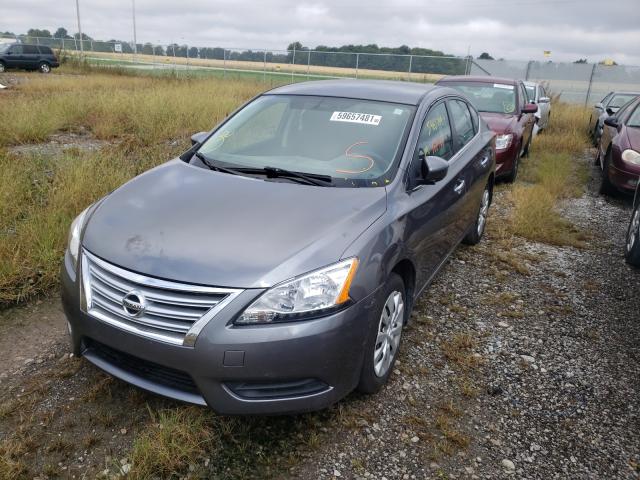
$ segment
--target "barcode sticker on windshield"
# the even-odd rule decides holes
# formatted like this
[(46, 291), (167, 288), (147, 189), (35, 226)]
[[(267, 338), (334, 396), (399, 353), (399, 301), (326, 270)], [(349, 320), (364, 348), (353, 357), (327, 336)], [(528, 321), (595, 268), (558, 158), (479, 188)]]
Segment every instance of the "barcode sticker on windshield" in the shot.
[(378, 115), (369, 114), (352, 112), (340, 112), (336, 111), (331, 115), (330, 121), (338, 121), (345, 122), (358, 123), (377, 126), (381, 122), (382, 116)]
[(511, 90), (514, 90), (514, 86), (513, 85), (501, 84), (495, 84), (495, 83), (493, 84), (494, 88), (499, 88)]

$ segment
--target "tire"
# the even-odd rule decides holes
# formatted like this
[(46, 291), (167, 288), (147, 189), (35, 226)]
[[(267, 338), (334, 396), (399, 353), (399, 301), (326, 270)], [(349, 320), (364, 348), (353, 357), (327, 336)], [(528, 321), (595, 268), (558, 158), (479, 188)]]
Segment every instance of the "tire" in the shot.
[[(510, 173), (504, 177), (505, 182), (508, 183), (512, 183), (516, 180), (518, 172), (519, 166), (519, 162), (520, 156), (518, 155), (520, 154), (516, 155), (512, 169)], [(519, 153), (520, 149), (518, 149)]]
[(38, 69), (40, 73), (42, 73), (47, 74), (51, 72), (51, 66), (46, 62), (41, 62), (39, 65)]
[(4, 63), (5, 62), (0, 61), (0, 73), (4, 73), (6, 71), (6, 67)]
[(463, 243), (470, 245), (475, 245), (479, 243), (482, 238), (485, 230), (488, 211), (491, 204), (491, 188), (490, 184), (487, 184), (483, 192), (476, 220), (471, 231), (467, 234), (463, 240)]
[(363, 393), (371, 394), (379, 391), (387, 381), (393, 369), (400, 344), (402, 329), (408, 317), (406, 290), (403, 280), (398, 274), (392, 273), (380, 290), (375, 311), (379, 313), (370, 326), (369, 336), (365, 345), (363, 365), (357, 390)]
[(522, 157), (524, 158), (528, 158), (531, 144), (533, 136), (533, 131), (532, 131), (526, 146), (522, 153)]
[(594, 146), (598, 146), (599, 144), (601, 134), (599, 132), (598, 122), (596, 122), (592, 136)]
[(600, 166), (600, 148), (598, 144), (595, 157), (593, 163), (594, 166)]
[(599, 192), (601, 194), (613, 196), (618, 192), (614, 185), (610, 181), (608, 172), (611, 159), (611, 152), (610, 150), (606, 153), (603, 164), (601, 182)]
[(633, 211), (629, 225), (625, 245), (625, 259), (628, 264), (636, 267), (640, 267), (640, 202), (638, 202)]

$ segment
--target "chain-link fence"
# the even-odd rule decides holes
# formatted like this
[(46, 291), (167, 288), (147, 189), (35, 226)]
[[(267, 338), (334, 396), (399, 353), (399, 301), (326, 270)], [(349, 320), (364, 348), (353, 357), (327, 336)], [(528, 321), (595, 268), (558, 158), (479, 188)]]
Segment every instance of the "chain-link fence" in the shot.
[(474, 60), (470, 70), (470, 75), (487, 75), (501, 77), (515, 78), (546, 83), (550, 92), (567, 102), (589, 104), (599, 102), (609, 91), (640, 91), (640, 67), (632, 66), (593, 64), (563, 63), (553, 62), (489, 60)]
[(13, 41), (49, 46), (67, 54), (78, 55), (82, 53), (90, 63), (106, 66), (150, 70), (159, 73), (169, 71), (177, 74), (249, 77), (271, 83), (279, 83), (321, 78), (365, 78), (401, 80), (432, 83), (445, 75), (486, 75), (544, 82), (551, 93), (568, 102), (588, 104), (597, 102), (610, 91), (640, 91), (640, 67), (630, 66), (527, 61), (483, 60), (451, 56), (430, 56), (388, 53), (350, 52), (323, 50), (277, 50), (245, 48), (200, 47), (174, 43), (163, 45), (148, 43), (134, 45), (126, 42), (86, 40), (19, 36), (15, 38), (2, 38), (0, 41)]

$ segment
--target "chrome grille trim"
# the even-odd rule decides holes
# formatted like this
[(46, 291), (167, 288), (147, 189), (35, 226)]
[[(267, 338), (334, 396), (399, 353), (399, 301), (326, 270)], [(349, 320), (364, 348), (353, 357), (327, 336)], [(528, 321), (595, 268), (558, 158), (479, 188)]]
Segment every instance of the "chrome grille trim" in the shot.
[[(243, 291), (243, 290), (195, 285), (157, 279), (132, 272), (110, 264), (83, 249), (81, 259), (81, 310), (97, 319), (121, 329), (152, 339), (176, 345), (193, 347), (200, 332), (210, 320)], [(123, 297), (133, 292), (143, 295), (147, 303), (143, 313), (134, 315), (123, 307)]]

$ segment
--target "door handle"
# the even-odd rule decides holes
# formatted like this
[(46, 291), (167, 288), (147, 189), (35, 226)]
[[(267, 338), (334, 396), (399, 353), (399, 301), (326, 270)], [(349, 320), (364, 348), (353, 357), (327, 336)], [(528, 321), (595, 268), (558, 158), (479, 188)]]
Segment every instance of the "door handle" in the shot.
[(456, 184), (453, 189), (458, 195), (462, 194), (463, 191), (465, 186), (465, 181), (464, 179), (460, 179)]

